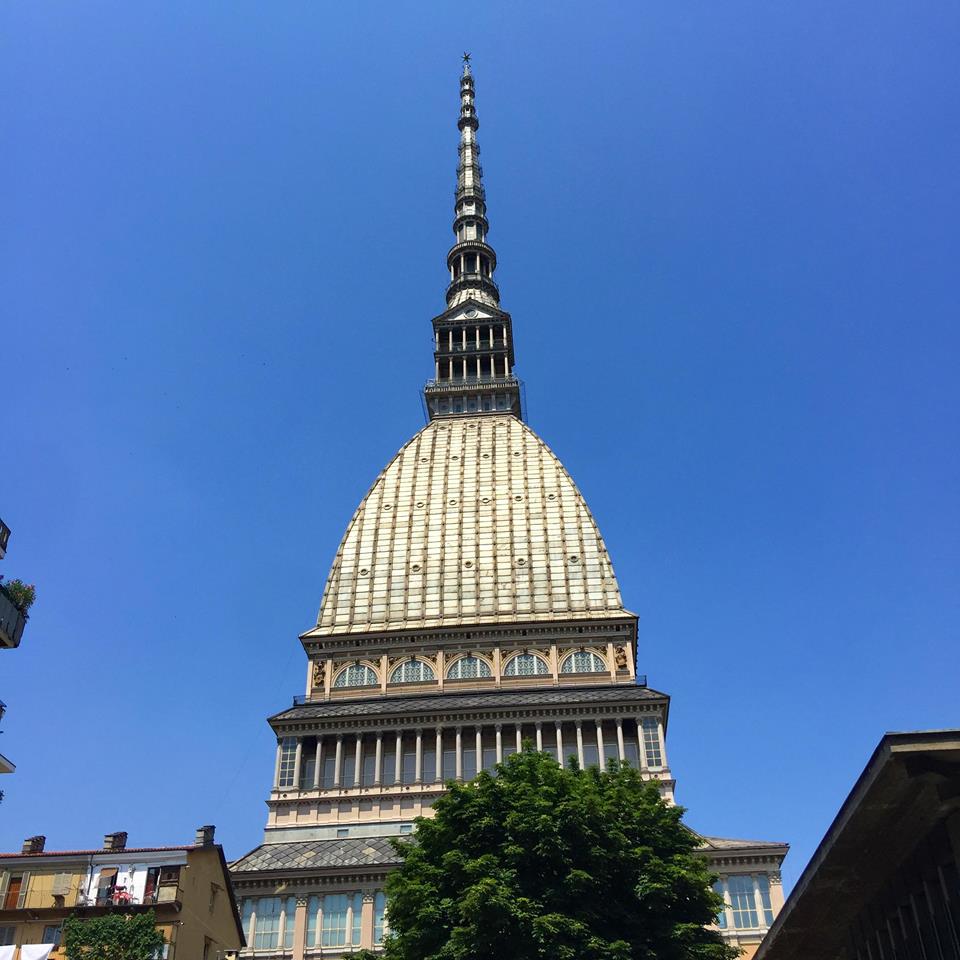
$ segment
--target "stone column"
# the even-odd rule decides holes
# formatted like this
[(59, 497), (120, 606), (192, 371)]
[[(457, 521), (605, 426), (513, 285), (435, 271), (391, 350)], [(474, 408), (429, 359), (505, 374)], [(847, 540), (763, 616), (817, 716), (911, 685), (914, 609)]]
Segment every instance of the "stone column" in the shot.
[(299, 790), (300, 788), (300, 781), (302, 758), (302, 751), (303, 743), (302, 738), (298, 737), (296, 742), (293, 777), (293, 788)]
[(402, 731), (398, 731), (396, 735), (395, 771), (395, 784), (400, 784), (402, 780)]
[(440, 784), (443, 780), (443, 728), (438, 726), (435, 735), (435, 750), (436, 754), (435, 771), (435, 782)]
[(623, 723), (621, 718), (617, 718), (616, 723), (618, 755), (621, 762), (625, 761), (626, 757), (625, 752), (625, 744), (623, 732)]
[(537, 751), (543, 751), (542, 727), (542, 723), (538, 721), (535, 723), (536, 739), (536, 747)]
[(495, 724), (496, 742), (496, 757), (497, 763), (501, 763), (503, 759), (502, 738), (502, 724)]
[(751, 878), (753, 885), (754, 898), (758, 919), (758, 926), (762, 929), (768, 927), (765, 918), (762, 898), (757, 874), (753, 874)]
[(375, 758), (375, 768), (374, 785), (379, 786), (382, 781), (382, 747), (383, 735), (382, 731), (378, 731), (376, 735)]
[(516, 735), (516, 747), (518, 754), (522, 749), (522, 724), (517, 724), (515, 729)]
[(581, 769), (583, 769), (585, 762), (583, 745), (582, 722), (581, 720), (575, 720), (578, 761)]
[(482, 727), (478, 724), (475, 728), (475, 739), (476, 763), (476, 769), (478, 775), (483, 768), (482, 747)]
[(361, 927), (361, 939), (360, 946), (368, 949), (373, 947), (374, 919), (374, 900), (375, 894), (370, 891), (363, 891), (362, 896)]
[(320, 789), (322, 781), (323, 745), (323, 736), (318, 733), (315, 752), (314, 789)]
[(277, 743), (274, 779), (273, 784), (275, 790), (279, 788), (279, 778), (281, 761), (282, 747), (282, 740), (278, 738)]
[(463, 762), (462, 739), (462, 728), (458, 725), (455, 730), (456, 742), (456, 777), (457, 781), (463, 781)]
[(293, 955), (293, 960), (303, 960), (306, 943), (307, 921), (307, 913), (308, 897), (297, 897), (294, 921)]
[(415, 782), (418, 784), (422, 783), (423, 775), (423, 746), (422, 742), (423, 738), (423, 730), (418, 728), (416, 731), (416, 752), (415, 775)]
[(338, 733), (336, 743), (334, 778), (333, 786), (336, 788), (340, 787), (342, 771), (343, 739), (343, 735)]
[(731, 931), (735, 929), (734, 924), (734, 919), (729, 890), (728, 880), (725, 876), (721, 878), (721, 891), (724, 901), (724, 913), (726, 921), (726, 929)]
[(601, 770), (605, 770), (605, 756), (602, 720), (598, 719), (595, 721), (596, 725), (596, 732), (598, 747), (598, 765)]
[(558, 762), (565, 767), (564, 747), (561, 721), (555, 721), (557, 752)]
[(355, 755), (354, 787), (359, 787), (362, 782), (363, 741), (362, 733), (356, 734)]

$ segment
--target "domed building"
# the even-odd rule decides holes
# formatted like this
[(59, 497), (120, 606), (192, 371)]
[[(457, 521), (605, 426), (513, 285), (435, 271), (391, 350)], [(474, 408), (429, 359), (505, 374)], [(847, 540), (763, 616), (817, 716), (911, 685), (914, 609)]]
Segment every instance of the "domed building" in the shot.
[[(521, 386), (515, 375), (511, 317), (500, 306), (479, 157), (473, 78), (467, 62), (460, 82), (459, 159), (446, 311), (434, 318), (434, 374), (423, 390), (429, 421), (389, 462), (355, 511), (332, 562), (316, 624), (300, 637), (309, 662), (306, 693), (270, 720), (278, 742), (264, 843), (231, 866), (251, 956), (300, 960), (377, 946), (385, 932), (383, 881), (397, 859), (388, 838), (412, 832), (415, 818), (427, 814), (449, 780), (468, 780), (529, 742), (562, 760), (574, 755), (583, 767), (617, 757), (638, 767), (672, 803), (674, 784), (665, 749), (670, 700), (636, 673), (637, 617), (624, 608), (614, 569), (596, 522), (574, 481), (551, 450), (523, 421)], [(721, 877), (728, 908), (718, 920), (734, 942), (755, 947), (782, 902), (778, 873), (786, 845), (704, 838), (704, 851)]]

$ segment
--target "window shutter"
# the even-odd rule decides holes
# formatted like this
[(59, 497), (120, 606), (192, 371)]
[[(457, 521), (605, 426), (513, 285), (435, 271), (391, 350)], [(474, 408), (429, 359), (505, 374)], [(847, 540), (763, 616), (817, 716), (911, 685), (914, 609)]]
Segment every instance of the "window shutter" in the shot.
[(67, 896), (71, 890), (72, 875), (68, 873), (55, 874), (52, 887), (52, 896)]
[(30, 877), (29, 872), (25, 872), (22, 876), (21, 884), (17, 906), (17, 909), (23, 909), (25, 905), (26, 901)]

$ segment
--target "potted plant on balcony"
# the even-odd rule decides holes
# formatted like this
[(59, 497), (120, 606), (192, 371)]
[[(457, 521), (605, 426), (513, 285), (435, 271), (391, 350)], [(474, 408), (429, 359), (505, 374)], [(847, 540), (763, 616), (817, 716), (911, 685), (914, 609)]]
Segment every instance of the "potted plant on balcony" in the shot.
[(30, 608), (35, 601), (36, 593), (35, 585), (25, 583), (19, 579), (4, 580), (0, 574), (0, 588), (17, 609), (26, 617)]

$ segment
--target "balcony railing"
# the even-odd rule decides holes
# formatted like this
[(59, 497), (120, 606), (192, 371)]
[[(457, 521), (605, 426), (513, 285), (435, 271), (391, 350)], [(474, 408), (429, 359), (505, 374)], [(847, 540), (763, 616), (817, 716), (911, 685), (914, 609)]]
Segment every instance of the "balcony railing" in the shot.
[(27, 617), (13, 602), (4, 589), (0, 585), (0, 647), (14, 648), (19, 645)]
[(435, 379), (427, 381), (424, 389), (429, 392), (446, 391), (458, 391), (477, 387), (492, 388), (514, 388), (519, 386), (519, 380), (513, 376), (505, 377), (500, 376), (495, 378), (482, 378), (472, 377), (453, 379)]

